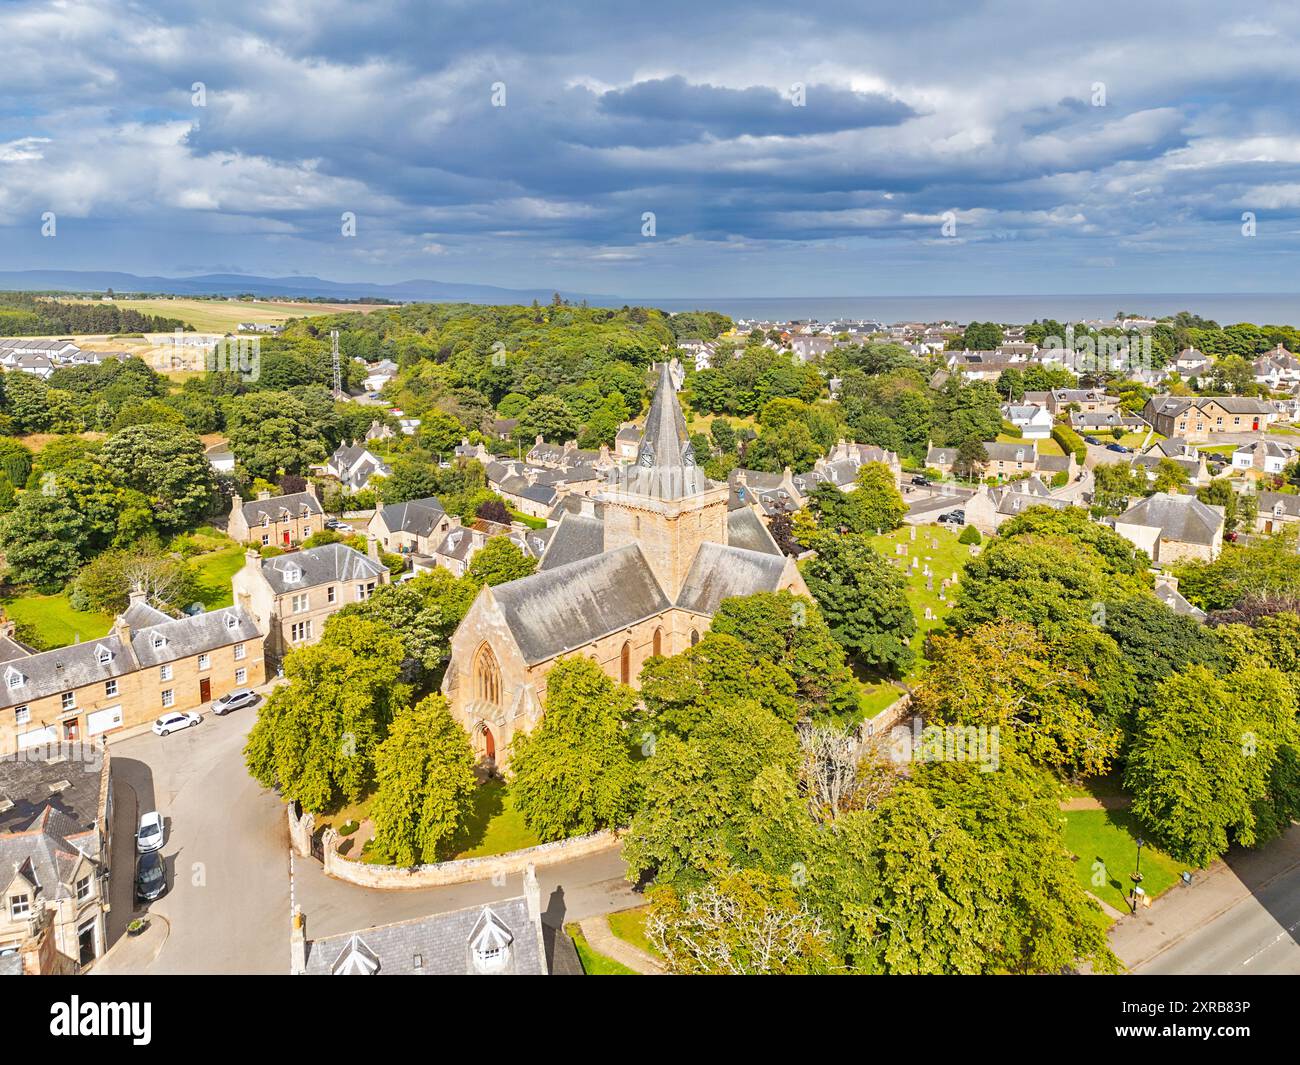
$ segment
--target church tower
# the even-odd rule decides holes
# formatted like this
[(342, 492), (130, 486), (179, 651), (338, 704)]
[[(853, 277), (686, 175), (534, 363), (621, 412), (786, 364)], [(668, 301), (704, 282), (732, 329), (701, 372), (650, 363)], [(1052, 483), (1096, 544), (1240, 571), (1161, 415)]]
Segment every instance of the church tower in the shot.
[(696, 464), (668, 361), (658, 365), (658, 382), (639, 447), (636, 464), (612, 470), (608, 484), (598, 497), (605, 505), (604, 548), (607, 552), (637, 542), (669, 600), (675, 600), (702, 542), (727, 543), (728, 487), (711, 482)]

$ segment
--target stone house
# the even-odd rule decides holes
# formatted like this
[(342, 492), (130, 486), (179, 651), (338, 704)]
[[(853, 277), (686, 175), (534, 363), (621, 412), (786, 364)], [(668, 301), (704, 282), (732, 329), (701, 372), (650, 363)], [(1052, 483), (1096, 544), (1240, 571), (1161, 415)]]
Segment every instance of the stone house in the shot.
[(1183, 438), (1192, 442), (1203, 441), (1221, 433), (1265, 432), (1277, 417), (1276, 408), (1268, 401), (1252, 398), (1227, 396), (1213, 397), (1189, 397), (1151, 396), (1143, 409), (1143, 418), (1162, 436)]
[(319, 642), (327, 619), (348, 604), (366, 600), (380, 585), (390, 582), (389, 570), (379, 562), (377, 542), (371, 539), (369, 556), (338, 542), (264, 559), (254, 550), (247, 551), (245, 566), (232, 577), (235, 601), (252, 619), (258, 632), (265, 638), (267, 657), (279, 658), (294, 648)]
[(1232, 469), (1237, 470), (1254, 470), (1267, 474), (1281, 474), (1288, 465), (1296, 460), (1298, 450), (1288, 443), (1272, 440), (1257, 440), (1237, 448), (1232, 457)]
[[(110, 907), (108, 887), (112, 850), (113, 796), (109, 754), (104, 743), (57, 746), (39, 757), (0, 760), (0, 975), (63, 975), (79, 973), (107, 949), (106, 915)], [(129, 849), (123, 861), (132, 861)]]
[(368, 523), (367, 530), (369, 537), (379, 541), (383, 548), (392, 553), (431, 557), (447, 532), (461, 523), (459, 517), (446, 514), (440, 502), (434, 496), (379, 506)]
[(1205, 504), (1193, 496), (1168, 493), (1155, 493), (1132, 506), (1112, 521), (1115, 531), (1146, 552), (1157, 565), (1192, 560), (1214, 561), (1221, 551), (1224, 529), (1224, 508)]
[(324, 529), (324, 513), (314, 485), (309, 482), (306, 491), (278, 496), (263, 491), (256, 500), (244, 502), (238, 495), (234, 496), (227, 531), (231, 538), (242, 543), (287, 548), (294, 547)]
[(252, 618), (237, 606), (176, 619), (146, 604), (143, 593), (134, 593), (127, 609), (114, 620), (111, 632), (103, 637), (35, 654), (12, 639), (12, 623), (7, 623), (0, 664), (0, 755), (58, 741), (81, 741), (150, 722), (163, 713), (199, 708), (235, 688), (257, 686), (265, 681), (262, 640)]
[(1266, 491), (1258, 493), (1257, 500), (1256, 530), (1265, 534), (1273, 534), (1300, 522), (1300, 495)]

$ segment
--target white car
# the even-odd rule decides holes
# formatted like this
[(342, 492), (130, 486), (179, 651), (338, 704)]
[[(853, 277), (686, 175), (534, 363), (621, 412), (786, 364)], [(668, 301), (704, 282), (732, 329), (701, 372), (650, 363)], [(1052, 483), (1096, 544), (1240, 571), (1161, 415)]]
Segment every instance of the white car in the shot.
[(195, 712), (174, 712), (160, 716), (154, 721), (152, 728), (153, 732), (160, 736), (166, 736), (171, 732), (196, 725), (201, 721), (201, 715)]
[(230, 711), (252, 705), (257, 702), (258, 697), (256, 693), (247, 689), (235, 689), (211, 703), (211, 709), (216, 715), (221, 716)]
[(158, 850), (164, 845), (164, 820), (161, 814), (155, 811), (144, 814), (141, 818), (136, 838), (137, 850), (141, 853)]

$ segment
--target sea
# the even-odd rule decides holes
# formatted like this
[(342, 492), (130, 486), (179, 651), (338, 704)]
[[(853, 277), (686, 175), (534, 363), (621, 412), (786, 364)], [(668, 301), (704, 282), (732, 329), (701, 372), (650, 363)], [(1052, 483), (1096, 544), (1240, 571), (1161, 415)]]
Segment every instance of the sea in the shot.
[(953, 321), (963, 323), (980, 320), (1019, 325), (1046, 318), (1066, 322), (1114, 318), (1120, 312), (1128, 316), (1157, 318), (1186, 310), (1224, 326), (1245, 321), (1261, 325), (1300, 325), (1300, 293), (1236, 293), (1162, 294), (1107, 294), (910, 296), (715, 298), (628, 301), (669, 311), (714, 310), (736, 319), (767, 321), (815, 320), (820, 322), (873, 320), (885, 323)]

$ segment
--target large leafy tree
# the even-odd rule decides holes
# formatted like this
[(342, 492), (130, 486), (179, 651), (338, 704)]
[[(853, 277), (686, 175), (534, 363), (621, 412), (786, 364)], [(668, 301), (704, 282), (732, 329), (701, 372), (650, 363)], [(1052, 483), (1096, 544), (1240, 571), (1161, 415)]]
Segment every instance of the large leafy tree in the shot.
[(1129, 753), (1124, 783), (1134, 795), (1133, 810), (1177, 858), (1204, 867), (1223, 854), (1232, 841), (1247, 847), (1267, 839), (1300, 813), (1300, 783), (1297, 779), (1298, 738), (1295, 711), (1296, 691), (1283, 673), (1261, 664), (1251, 664), (1223, 677), (1198, 664), (1170, 676), (1157, 689), (1151, 706), (1139, 712), (1137, 735)]
[(915, 656), (908, 642), (917, 629), (905, 592), (906, 580), (884, 557), (874, 550), (867, 537), (852, 534), (838, 537), (826, 535), (816, 537), (816, 556), (801, 565), (803, 576), (835, 638), (868, 668), (882, 675), (899, 675), (909, 668)]
[(612, 681), (593, 660), (583, 657), (561, 661), (548, 674), (543, 720), (531, 734), (519, 734), (511, 744), (510, 765), (514, 775), (511, 787), (516, 806), (531, 829), (547, 841), (625, 825), (637, 805), (639, 789), (638, 771), (625, 727), (637, 698), (632, 689)]
[(1090, 706), (1091, 683), (1054, 657), (1036, 630), (1021, 621), (983, 624), (962, 637), (934, 635), (929, 644), (930, 667), (916, 693), (916, 704), (925, 721), (948, 725), (999, 727), (1004, 741), (1024, 752), (1032, 762), (1062, 772), (1088, 776), (1106, 771), (1119, 743), (1116, 730), (1099, 721)]
[(865, 528), (859, 531), (875, 530), (881, 532), (893, 530), (900, 526), (908, 509), (895, 483), (893, 471), (885, 463), (871, 462), (860, 467), (856, 476), (856, 488), (850, 496)]
[(376, 747), (374, 759), (377, 788), (371, 812), (376, 829), (372, 846), (386, 861), (403, 866), (432, 862), (446, 856), (446, 849), (465, 822), (477, 784), (472, 750), (465, 730), (453, 719), (444, 696), (434, 693), (410, 708), (396, 712), (388, 736)]
[(174, 425), (149, 424), (129, 426), (109, 438), (102, 449), (101, 459), (116, 483), (139, 492), (147, 498), (158, 526), (165, 531), (175, 531), (193, 524), (212, 506), (215, 485), (213, 471), (205, 456), (202, 442), (190, 430)]
[(355, 617), (332, 617), (320, 644), (296, 649), (285, 658), (284, 671), (290, 683), (276, 688), (262, 706), (244, 749), (250, 775), (265, 787), (278, 787), (286, 800), (300, 802), (306, 810), (329, 811), (341, 801), (356, 802), (372, 780), (374, 748), (384, 735), (395, 707), (404, 702), (406, 691), (398, 680), (404, 655), (401, 641), (378, 623)]
[(241, 466), (254, 477), (273, 478), (279, 472), (304, 473), (309, 465), (325, 458), (326, 441), (302, 401), (287, 393), (259, 392), (231, 401), (228, 416), (228, 433), (230, 446)]
[(473, 557), (468, 568), (468, 578), (478, 583), (493, 586), (522, 578), (533, 573), (537, 565), (537, 559), (524, 553), (515, 543), (505, 536), (492, 537)]
[(769, 662), (781, 667), (795, 682), (804, 712), (844, 712), (856, 703), (856, 689), (845, 660), (844, 649), (835, 639), (815, 603), (787, 591), (724, 599), (713, 617), (709, 634), (730, 635), (743, 642), (752, 658)]

